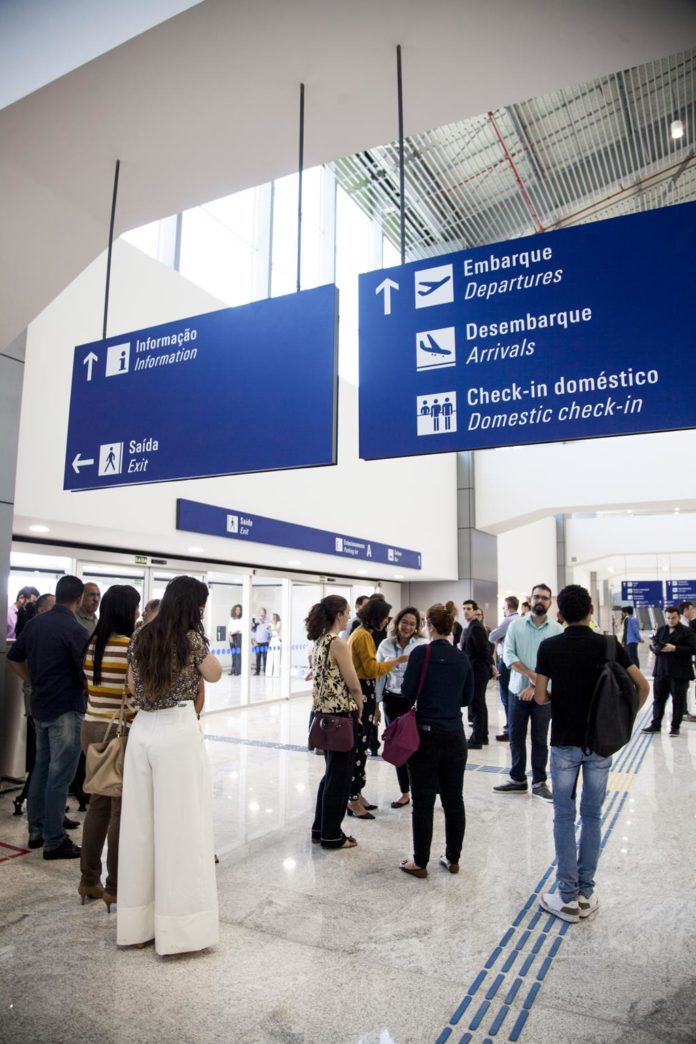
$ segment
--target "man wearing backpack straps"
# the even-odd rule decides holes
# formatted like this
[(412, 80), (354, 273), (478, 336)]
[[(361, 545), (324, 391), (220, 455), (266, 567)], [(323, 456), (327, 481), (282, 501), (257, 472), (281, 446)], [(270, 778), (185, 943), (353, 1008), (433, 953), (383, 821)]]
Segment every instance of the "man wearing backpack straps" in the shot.
[(660, 732), (667, 699), (672, 695), (672, 715), (670, 737), (678, 737), (680, 727), (686, 708), (688, 684), (694, 677), (692, 661), (696, 650), (696, 633), (681, 623), (679, 609), (675, 606), (666, 606), (664, 613), (666, 623), (657, 630), (651, 645), (655, 658), (653, 690), (653, 716), (651, 724), (642, 731), (649, 733)]
[[(557, 861), (557, 890), (542, 894), (540, 901), (542, 908), (563, 920), (573, 923), (593, 915), (598, 907), (594, 880), (601, 839), (601, 812), (606, 790), (611, 760), (584, 748), (590, 704), (606, 658), (604, 637), (590, 629), (592, 606), (589, 591), (578, 585), (568, 585), (558, 594), (557, 603), (567, 627), (562, 634), (543, 641), (537, 651), (535, 701), (539, 704), (551, 703), (551, 773), (554, 813), (554, 838)], [(636, 688), (641, 707), (649, 694), (649, 684), (638, 668), (632, 664), (625, 650), (617, 643), (616, 660), (627, 672)], [(580, 806), (581, 830), (578, 846), (575, 837), (576, 789), (582, 771), (582, 790)]]

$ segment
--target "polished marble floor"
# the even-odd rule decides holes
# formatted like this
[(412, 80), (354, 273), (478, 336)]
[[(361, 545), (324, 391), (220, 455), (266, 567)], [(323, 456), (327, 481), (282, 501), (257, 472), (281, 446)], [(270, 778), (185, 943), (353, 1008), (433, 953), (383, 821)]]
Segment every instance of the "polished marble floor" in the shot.
[[(428, 880), (411, 879), (398, 871), (399, 860), (410, 854), (409, 809), (393, 811), (388, 803), (397, 796), (394, 770), (378, 758), (368, 763), (368, 796), (380, 807), (373, 822), (347, 821), (360, 846), (351, 852), (323, 852), (310, 845), (309, 828), (322, 759), (306, 751), (307, 698), (208, 714), (203, 719), (213, 776), (222, 940), (215, 950), (191, 956), (158, 958), (152, 950), (117, 950), (115, 920), (100, 903), (79, 906), (75, 863), (42, 861), (40, 852), (25, 852), (26, 819), (12, 816), (12, 794), (0, 796), (0, 1041), (15, 1044), (170, 1042), (416, 1044), (521, 1041), (525, 1044), (692, 1044), (696, 1039), (696, 725), (684, 725), (680, 739), (637, 734), (616, 760), (605, 808), (604, 846), (598, 873), (599, 914), (592, 921), (566, 926), (538, 910), (537, 895), (553, 878), (552, 808), (532, 796), (498, 796), (491, 789), (505, 774), (507, 749), (501, 742), (471, 753), (465, 781), (467, 829), (461, 874), (452, 877), (432, 862)], [(436, 811), (434, 856), (442, 850), (442, 814)], [(499, 708), (491, 685), (488, 704), (494, 722)]]

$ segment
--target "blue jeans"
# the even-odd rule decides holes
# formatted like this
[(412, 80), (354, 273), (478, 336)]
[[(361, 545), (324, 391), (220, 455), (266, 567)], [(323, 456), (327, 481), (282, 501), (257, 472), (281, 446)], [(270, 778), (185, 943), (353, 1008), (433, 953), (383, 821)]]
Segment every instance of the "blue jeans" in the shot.
[(533, 701), (521, 701), (515, 693), (510, 693), (508, 709), (509, 738), (512, 763), (509, 777), (517, 783), (526, 783), (526, 741), (528, 725), (531, 719), (531, 757), (533, 785), (545, 782), (547, 778), (548, 744), (548, 734), (551, 716), (551, 704), (540, 705)]
[(69, 710), (51, 722), (42, 722), (34, 719), (36, 734), (36, 761), (31, 775), (27, 803), (30, 838), (44, 837), (44, 852), (57, 848), (65, 838), (63, 823), (68, 790), (75, 773), (80, 754), (80, 735), (84, 714)]
[[(594, 877), (599, 856), (601, 836), (601, 815), (612, 759), (594, 754), (585, 755), (580, 747), (552, 747), (550, 764), (553, 793), (554, 819), (554, 837), (557, 861), (557, 882), (563, 902), (569, 902), (577, 898), (578, 894), (588, 897), (593, 894), (595, 883)], [(578, 845), (575, 834), (576, 804), (576, 787), (582, 769), (582, 791), (580, 805), (581, 832)]]

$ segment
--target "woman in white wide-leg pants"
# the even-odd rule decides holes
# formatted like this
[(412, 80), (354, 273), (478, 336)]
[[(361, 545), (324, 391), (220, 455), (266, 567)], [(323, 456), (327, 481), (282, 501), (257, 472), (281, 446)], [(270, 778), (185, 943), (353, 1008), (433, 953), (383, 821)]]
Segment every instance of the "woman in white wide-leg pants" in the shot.
[[(140, 708), (130, 731), (125, 762), (120, 834), (117, 943), (124, 946), (141, 944), (154, 939), (156, 952), (161, 955), (195, 951), (214, 945), (218, 940), (218, 913), (213, 837), (211, 784), (208, 761), (194, 703), (201, 678), (215, 682), (221, 674), (221, 665), (208, 651), (199, 616), (207, 598), (207, 586), (192, 578), (180, 576), (171, 582), (163, 598), (159, 616), (138, 633), (129, 652), (134, 697)], [(160, 655), (166, 655), (170, 661), (161, 670)]]

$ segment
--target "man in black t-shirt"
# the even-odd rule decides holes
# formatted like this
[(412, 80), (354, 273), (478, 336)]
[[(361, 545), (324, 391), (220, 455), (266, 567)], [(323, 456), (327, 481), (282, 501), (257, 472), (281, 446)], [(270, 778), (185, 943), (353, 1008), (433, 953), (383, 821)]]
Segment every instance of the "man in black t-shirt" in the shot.
[[(594, 877), (599, 855), (601, 835), (601, 813), (612, 759), (583, 751), (589, 706), (605, 659), (605, 637), (593, 632), (589, 625), (593, 608), (589, 592), (578, 585), (568, 585), (557, 595), (558, 608), (568, 626), (562, 634), (543, 640), (537, 652), (535, 698), (538, 704), (551, 703), (551, 755), (550, 760), (554, 813), (554, 838), (557, 861), (557, 890), (542, 894), (540, 902), (543, 909), (566, 921), (573, 923), (592, 915), (598, 908)], [(627, 671), (637, 690), (641, 707), (649, 694), (649, 684), (638, 668), (632, 664), (625, 650), (617, 642), (617, 660)], [(575, 838), (576, 788), (582, 769), (581, 832), (578, 847)]]

